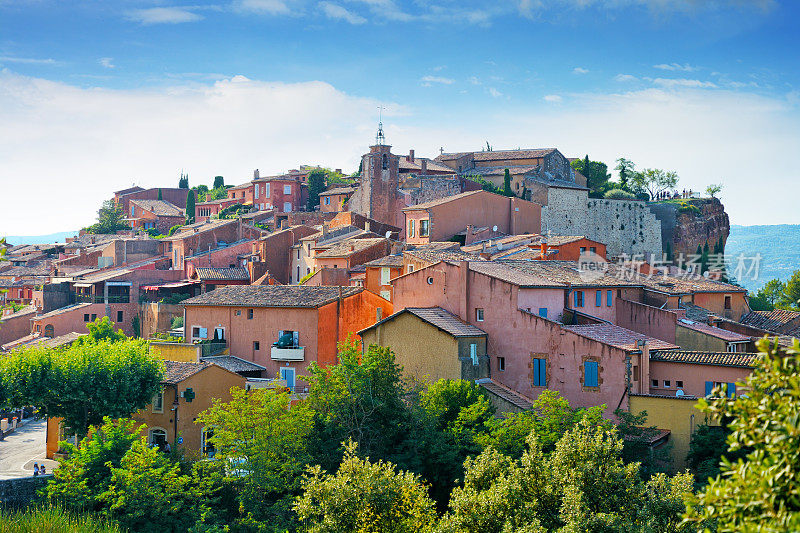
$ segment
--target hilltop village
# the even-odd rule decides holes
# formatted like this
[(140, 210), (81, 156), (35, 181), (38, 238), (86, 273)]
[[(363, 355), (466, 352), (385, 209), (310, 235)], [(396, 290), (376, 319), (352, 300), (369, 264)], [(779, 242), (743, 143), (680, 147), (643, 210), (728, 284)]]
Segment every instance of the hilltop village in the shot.
[[(192, 421), (215, 398), (230, 398), (229, 388), (287, 388), (299, 402), (308, 393), (307, 367), (336, 364), (340, 342), (351, 341), (390, 347), (407, 377), (420, 380), (463, 379), (480, 385), (501, 413), (528, 410), (544, 390), (555, 390), (575, 407), (605, 406), (604, 416), (614, 419), (615, 409), (648, 413), (647, 423), (660, 429), (647, 444), (655, 449), (668, 445), (677, 471), (684, 467), (695, 420), (694, 402), (724, 383), (730, 396), (753, 368), (756, 340), (769, 333), (788, 345), (800, 330), (800, 313), (750, 311), (746, 289), (727, 282), (722, 269), (677, 261), (676, 255), (712, 248), (721, 255), (727, 235), (727, 216), (718, 200), (680, 193), (682, 205), (639, 199), (591, 198), (587, 180), (558, 149), (490, 150), (440, 154), (434, 158), (394, 154), (380, 132), (353, 177), (307, 165), (278, 176), (261, 176), (258, 170), (243, 184), (197, 191), (182, 175), (179, 187), (130, 188), (114, 192), (106, 208), (126, 227), (108, 233), (85, 231), (61, 244), (7, 246), (0, 268), (0, 300), (6, 307), (0, 320), (0, 345), (5, 353), (27, 346), (66, 346), (87, 334), (87, 325), (105, 316), (127, 335), (150, 340), (150, 350), (165, 361), (164, 391), (136, 416), (148, 424), (147, 437), (153, 446), (168, 443), (196, 452), (208, 451), (207, 434)], [(64, 426), (54, 419), (48, 425), (47, 456), (58, 457)], [(683, 215), (694, 210), (724, 222), (682, 224)]]

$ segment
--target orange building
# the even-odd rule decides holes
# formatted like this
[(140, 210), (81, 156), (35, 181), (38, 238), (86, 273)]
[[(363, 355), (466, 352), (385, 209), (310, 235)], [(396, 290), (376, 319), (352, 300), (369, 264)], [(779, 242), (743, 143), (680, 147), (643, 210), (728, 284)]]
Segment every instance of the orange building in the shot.
[(325, 212), (338, 212), (345, 211), (344, 205), (356, 189), (353, 187), (340, 187), (336, 188), (330, 189), (319, 194), (320, 202), (320, 211)]
[(392, 301), (392, 289), (391, 280), (401, 275), (403, 271), (403, 255), (390, 255), (365, 263), (364, 265), (366, 269), (364, 281), (364, 287), (369, 291), (382, 297), (387, 300)]
[[(392, 313), (392, 304), (368, 291), (356, 287), (255, 285), (231, 285), (185, 300), (184, 321), (187, 341), (215, 343), (228, 348), (230, 354), (266, 367), (267, 377), (285, 379), (289, 388), (301, 387), (299, 378), (311, 362), (327, 365), (336, 363), (338, 359), (337, 343)], [(279, 339), (284, 341), (281, 346), (277, 346)]]

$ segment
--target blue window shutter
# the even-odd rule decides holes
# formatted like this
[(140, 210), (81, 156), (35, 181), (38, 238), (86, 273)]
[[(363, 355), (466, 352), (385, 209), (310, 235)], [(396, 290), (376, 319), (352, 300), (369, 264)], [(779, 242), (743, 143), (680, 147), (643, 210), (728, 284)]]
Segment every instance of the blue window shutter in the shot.
[(534, 386), (538, 386), (539, 366), (539, 361), (541, 361), (537, 358), (533, 358), (533, 366)]
[(713, 389), (714, 385), (712, 381), (706, 381), (705, 384), (705, 394), (706, 396), (710, 395)]
[(597, 290), (596, 293), (596, 307), (602, 307), (602, 290)]
[(607, 293), (607, 305), (608, 307), (612, 307), (613, 303), (613, 292), (612, 290), (608, 290)]
[(547, 308), (539, 308), (539, 316), (545, 318), (547, 318), (547, 312), (548, 312)]
[(584, 385), (588, 387), (598, 387), (598, 363), (594, 361), (586, 361), (584, 364)]
[(546, 362), (545, 358), (540, 360), (539, 371), (540, 373), (539, 378), (539, 382), (541, 386), (545, 386), (546, 384)]
[(577, 308), (578, 306), (578, 291), (574, 291), (573, 296), (574, 294), (574, 307)]
[(736, 383), (727, 383), (727, 396), (730, 398), (735, 396), (736, 389), (735, 384)]

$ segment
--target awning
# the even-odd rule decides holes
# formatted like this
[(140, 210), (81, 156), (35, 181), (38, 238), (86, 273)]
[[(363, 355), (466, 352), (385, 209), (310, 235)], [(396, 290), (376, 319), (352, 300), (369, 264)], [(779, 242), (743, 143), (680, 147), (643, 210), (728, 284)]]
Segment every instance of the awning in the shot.
[(182, 280), (182, 281), (163, 283), (165, 284), (141, 286), (141, 290), (150, 290), (169, 289), (176, 288), (185, 287), (200, 283), (200, 280)]

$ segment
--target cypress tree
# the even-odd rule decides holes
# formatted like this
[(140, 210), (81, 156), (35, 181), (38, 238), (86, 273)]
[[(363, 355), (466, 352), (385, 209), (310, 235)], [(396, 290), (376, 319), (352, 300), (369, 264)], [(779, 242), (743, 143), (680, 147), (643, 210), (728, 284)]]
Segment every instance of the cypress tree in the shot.
[(163, 200), (162, 193), (162, 191), (160, 187), (158, 190), (158, 194), (157, 199), (159, 200)]
[(195, 198), (193, 190), (189, 190), (187, 194), (186, 211), (186, 220), (188, 224), (194, 223), (195, 219)]
[(215, 176), (213, 184), (213, 189), (224, 188), (224, 180), (223, 176)]
[(506, 168), (504, 172), (504, 183), (503, 194), (509, 197), (514, 196), (511, 187), (511, 176), (508, 168)]
[(589, 170), (590, 168), (590, 161), (586, 153), (583, 163), (582, 173), (583, 173), (587, 180), (587, 187), (592, 191), (592, 181)]

